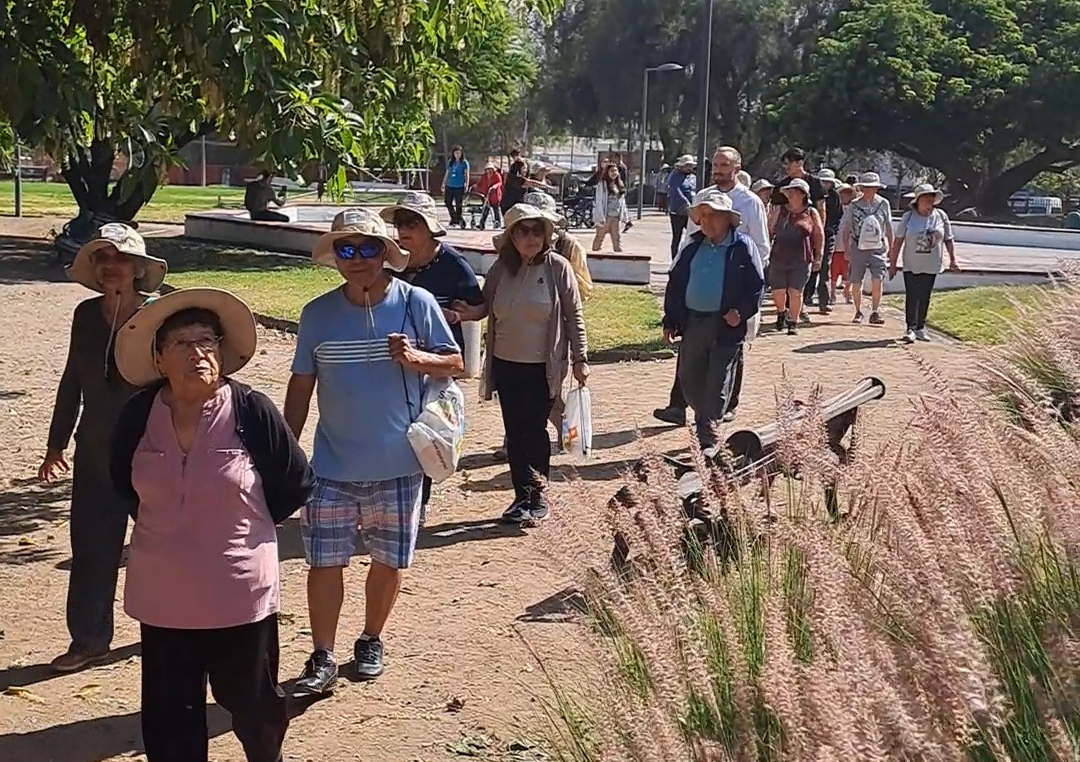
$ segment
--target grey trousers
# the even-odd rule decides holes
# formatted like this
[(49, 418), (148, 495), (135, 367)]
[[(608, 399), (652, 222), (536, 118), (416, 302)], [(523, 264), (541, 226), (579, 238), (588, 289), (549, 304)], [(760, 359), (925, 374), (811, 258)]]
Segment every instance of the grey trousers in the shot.
[(80, 456), (76, 450), (73, 465), (70, 534), (72, 557), (66, 606), (66, 619), (73, 649), (84, 652), (97, 652), (107, 650), (111, 644), (114, 632), (113, 610), (118, 575), (128, 522), (130, 502), (115, 493), (107, 469), (97, 454)]
[(705, 448), (716, 445), (716, 428), (730, 408), (739, 361), (743, 348), (743, 344), (731, 345), (718, 343), (722, 317), (717, 313), (692, 313), (688, 317), (681, 344), (677, 375), (687, 402), (695, 412), (695, 425), (700, 445)]

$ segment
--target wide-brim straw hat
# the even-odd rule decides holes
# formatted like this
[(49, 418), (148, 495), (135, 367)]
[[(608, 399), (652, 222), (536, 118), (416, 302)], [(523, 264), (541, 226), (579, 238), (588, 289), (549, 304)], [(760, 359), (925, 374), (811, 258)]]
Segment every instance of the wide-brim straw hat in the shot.
[(250, 309), (239, 297), (225, 290), (207, 287), (195, 287), (176, 290), (147, 302), (121, 327), (116, 340), (115, 355), (118, 370), (130, 384), (141, 387), (149, 385), (162, 378), (157, 362), (155, 343), (156, 334), (163, 323), (174, 314), (190, 308), (205, 309), (217, 315), (223, 331), (220, 348), (222, 376), (228, 376), (241, 370), (254, 355), (257, 345), (256, 321)]
[(530, 204), (518, 203), (511, 207), (504, 216), (504, 230), (499, 234), (493, 237), (493, 244), (496, 250), (502, 249), (505, 244), (510, 242), (513, 228), (522, 222), (533, 220), (540, 220), (545, 224), (548, 241), (552, 238), (557, 221), (554, 215)]
[(932, 195), (934, 199), (933, 203), (936, 205), (942, 202), (944, 195), (942, 190), (935, 188), (931, 183), (924, 183), (915, 187), (910, 195), (914, 203), (919, 198), (926, 195)]
[(737, 227), (741, 221), (741, 214), (733, 208), (733, 202), (729, 195), (715, 188), (707, 188), (697, 193), (688, 211), (689, 217), (695, 224), (699, 225), (702, 214), (707, 210), (711, 210), (727, 214), (731, 220), (732, 227)]
[(133, 228), (123, 223), (116, 222), (103, 225), (100, 229), (96, 238), (82, 246), (67, 269), (67, 273), (70, 279), (89, 289), (102, 293), (103, 289), (97, 277), (92, 256), (97, 252), (111, 247), (137, 261), (137, 265), (144, 268), (144, 274), (134, 282), (136, 290), (145, 293), (152, 293), (157, 291), (165, 280), (168, 268), (167, 261), (147, 254), (144, 238)]
[(856, 188), (867, 187), (879, 188), (884, 188), (887, 186), (881, 182), (879, 174), (874, 172), (867, 172), (859, 175), (857, 182), (854, 184)]
[(447, 232), (437, 218), (438, 207), (433, 197), (429, 193), (418, 191), (410, 191), (403, 195), (396, 204), (383, 208), (380, 213), (380, 217), (388, 224), (393, 224), (396, 211), (408, 211), (416, 214), (424, 220), (429, 231), (435, 237), (445, 236)]
[(313, 249), (312, 259), (317, 264), (336, 268), (337, 257), (334, 247), (335, 242), (343, 238), (362, 237), (378, 240), (385, 246), (384, 267), (399, 273), (407, 268), (409, 255), (388, 232), (386, 224), (381, 216), (363, 208), (350, 208), (342, 211), (334, 219), (331, 226), (331, 231), (323, 235), (317, 240)]

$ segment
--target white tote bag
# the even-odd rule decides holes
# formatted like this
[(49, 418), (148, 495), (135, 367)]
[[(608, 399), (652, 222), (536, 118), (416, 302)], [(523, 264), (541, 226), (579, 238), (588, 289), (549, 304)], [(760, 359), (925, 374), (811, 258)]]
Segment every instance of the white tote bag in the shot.
[(584, 460), (590, 455), (592, 447), (591, 395), (588, 386), (578, 385), (570, 388), (564, 395), (564, 411), (562, 433), (562, 442), (568, 453), (579, 460)]
[(407, 429), (407, 438), (425, 474), (435, 483), (441, 482), (453, 475), (459, 462), (465, 433), (465, 399), (463, 391), (453, 379), (428, 377), (424, 386), (421, 413)]

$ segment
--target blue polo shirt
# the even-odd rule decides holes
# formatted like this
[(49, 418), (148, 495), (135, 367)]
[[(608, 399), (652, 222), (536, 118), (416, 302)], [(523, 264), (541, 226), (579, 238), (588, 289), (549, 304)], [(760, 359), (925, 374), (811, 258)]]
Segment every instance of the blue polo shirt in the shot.
[(696, 254), (690, 264), (690, 271), (685, 296), (686, 308), (698, 312), (717, 312), (721, 310), (728, 253), (734, 242), (734, 230), (730, 230), (726, 237), (718, 243), (714, 244), (707, 239), (703, 240)]

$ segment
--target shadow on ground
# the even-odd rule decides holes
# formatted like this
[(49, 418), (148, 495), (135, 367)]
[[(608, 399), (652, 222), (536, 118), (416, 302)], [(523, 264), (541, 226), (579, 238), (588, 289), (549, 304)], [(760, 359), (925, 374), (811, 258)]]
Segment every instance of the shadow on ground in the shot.
[(57, 262), (51, 244), (39, 239), (8, 236), (0, 236), (0, 284), (12, 284), (36, 282), (68, 282), (67, 276), (62, 266)]
[[(526, 536), (526, 532), (518, 525), (500, 523), (498, 516), (493, 516), (489, 519), (434, 524), (429, 522), (420, 532), (416, 546), (417, 550), (425, 550), (451, 546), (459, 543)], [(293, 517), (278, 527), (279, 556), (281, 560), (304, 559), (304, 549), (299, 519)], [(352, 557), (368, 556), (369, 552), (361, 539)]]
[(843, 340), (813, 344), (797, 347), (791, 351), (795, 354), (821, 354), (829, 352), (839, 352), (886, 348), (892, 346), (898, 346), (897, 340), (893, 338), (882, 338), (866, 340)]
[[(11, 479), (0, 490), (0, 540), (18, 537), (18, 541), (12, 541), (10, 549), (0, 552), (0, 564), (21, 564), (48, 560), (60, 551), (56, 548), (38, 543), (38, 539), (28, 535), (68, 518), (70, 494), (70, 480), (47, 483), (42, 483), (34, 479)], [(58, 527), (56, 531), (65, 531)]]
[(586, 601), (580, 590), (569, 586), (536, 603), (527, 606), (524, 613), (517, 617), (515, 621), (534, 623), (566, 623), (579, 619), (588, 613)]

